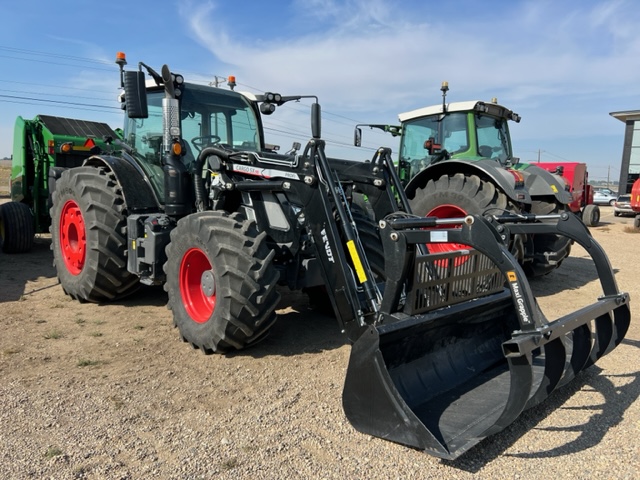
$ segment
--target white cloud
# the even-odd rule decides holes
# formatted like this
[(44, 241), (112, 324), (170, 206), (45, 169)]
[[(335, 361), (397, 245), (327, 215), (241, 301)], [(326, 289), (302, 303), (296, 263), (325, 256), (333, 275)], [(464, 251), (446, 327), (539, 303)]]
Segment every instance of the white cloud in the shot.
[[(235, 30), (213, 2), (208, 2), (182, 12), (195, 39), (235, 73), (239, 82), (288, 94), (318, 94), (325, 111), (338, 112), (364, 121), (396, 123), (398, 112), (440, 102), (440, 81), (449, 80), (451, 101), (498, 96), (501, 102), (519, 112), (528, 114), (527, 124), (543, 130), (546, 138), (568, 135), (594, 135), (617, 129), (605, 112), (633, 108), (640, 100), (640, 38), (636, 35), (640, 12), (631, 0), (606, 2), (593, 5), (583, 2), (564, 3), (544, 1), (514, 3), (493, 16), (488, 13), (478, 19), (461, 13), (459, 17), (431, 15), (425, 6), (415, 5), (403, 10), (405, 3), (376, 0), (297, 0), (292, 7), (298, 21), (316, 27), (288, 39), (285, 34), (260, 41)], [(542, 132), (519, 126), (530, 138)]]
[[(640, 69), (629, 63), (640, 51), (624, 29), (634, 20), (626, 15), (629, 3), (615, 2), (591, 11), (577, 10), (566, 15), (551, 15), (549, 3), (526, 4), (523, 9), (514, 11), (491, 24), (462, 21), (456, 29), (456, 20), (448, 19), (430, 24), (409, 21), (380, 1), (358, 1), (314, 0), (296, 11), (319, 12), (318, 21), (328, 22), (321, 33), (315, 32), (295, 38), (254, 42), (227, 27), (224, 19), (216, 15), (214, 4), (208, 3), (195, 10), (188, 20), (196, 38), (220, 60), (233, 67), (239, 77), (270, 88), (297, 90), (303, 87), (319, 94), (328, 102), (358, 110), (367, 110), (374, 99), (383, 109), (416, 101), (416, 92), (426, 100), (434, 98), (440, 81), (447, 78), (455, 89), (464, 92), (506, 91), (521, 99), (525, 92), (565, 95), (601, 89), (605, 85), (620, 85), (640, 80)], [(616, 48), (601, 55), (592, 55), (592, 48), (582, 42), (590, 35), (604, 35), (613, 37), (592, 40), (607, 42), (615, 40)], [(522, 37), (521, 32), (535, 36), (534, 40)]]

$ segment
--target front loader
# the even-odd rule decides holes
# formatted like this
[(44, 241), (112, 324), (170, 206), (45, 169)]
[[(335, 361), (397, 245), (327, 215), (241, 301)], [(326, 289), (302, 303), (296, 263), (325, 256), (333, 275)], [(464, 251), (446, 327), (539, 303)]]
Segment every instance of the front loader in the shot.
[[(284, 96), (270, 93), (252, 98), (233, 92), (188, 84), (165, 65), (160, 75), (142, 63), (139, 71), (122, 72), (127, 120), (121, 156), (95, 155), (78, 168), (64, 172), (54, 191), (52, 236), (55, 262), (62, 287), (74, 298), (97, 302), (130, 294), (139, 283), (164, 285), (176, 325), (183, 340), (205, 352), (223, 353), (248, 347), (263, 339), (275, 321), (279, 286), (297, 290), (321, 290), (331, 304), (340, 327), (353, 345), (343, 393), (344, 413), (357, 430), (452, 459), (513, 422), (524, 409), (538, 403), (622, 341), (630, 321), (628, 294), (619, 293), (606, 255), (574, 215), (469, 215), (451, 219), (424, 218), (413, 215), (388, 149), (380, 148), (368, 163), (327, 158), (320, 128), (320, 106), (314, 96)], [(581, 244), (593, 256), (605, 295), (589, 306), (551, 322), (540, 311), (521, 267), (507, 247), (511, 235), (544, 234), (562, 235)], [(259, 113), (270, 114), (279, 104), (311, 97), (311, 138), (301, 154), (279, 155), (265, 149)], [(429, 246), (447, 242), (465, 244), (467, 249), (434, 254)], [(367, 196), (378, 222), (354, 204), (354, 196)], [(153, 84), (145, 88), (142, 66), (153, 76)]]

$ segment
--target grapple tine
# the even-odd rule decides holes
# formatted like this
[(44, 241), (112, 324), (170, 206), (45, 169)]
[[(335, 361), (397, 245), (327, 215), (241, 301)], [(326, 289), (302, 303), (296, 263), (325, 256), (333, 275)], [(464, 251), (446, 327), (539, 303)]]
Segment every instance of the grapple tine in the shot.
[(614, 339), (614, 347), (617, 347), (622, 341), (625, 337), (628, 330), (630, 326), (631, 316), (630, 310), (628, 304), (625, 304), (613, 310), (615, 331)]
[(594, 324), (594, 340), (589, 359), (584, 367), (586, 368), (592, 365), (603, 356), (611, 350), (615, 346), (613, 342), (614, 332), (614, 325), (609, 313), (607, 313), (595, 319)]
[(502, 413), (492, 426), (488, 428), (478, 437), (477, 441), (494, 434), (502, 430), (512, 423), (526, 407), (534, 379), (534, 369), (532, 363), (532, 356), (528, 354), (517, 357), (508, 358), (509, 369), (510, 373), (510, 387), (508, 400)]
[(542, 362), (543, 366), (540, 379), (536, 379), (537, 388), (532, 394), (527, 403), (525, 408), (530, 408), (545, 400), (557, 386), (561, 379), (565, 370), (567, 362), (566, 361), (567, 355), (565, 345), (562, 338), (558, 338), (546, 344), (542, 349), (541, 353), (533, 358), (533, 363)]
[(600, 316), (595, 319), (595, 325), (594, 344), (589, 358), (584, 368), (591, 366), (599, 359), (613, 350), (623, 339), (629, 327), (630, 321), (630, 312), (627, 304), (613, 310), (613, 312), (608, 312)]
[(580, 326), (564, 337), (565, 344), (570, 352), (570, 356), (563, 376), (558, 385), (558, 387), (562, 386), (574, 379), (578, 372), (585, 368), (592, 349), (592, 334), (588, 323)]

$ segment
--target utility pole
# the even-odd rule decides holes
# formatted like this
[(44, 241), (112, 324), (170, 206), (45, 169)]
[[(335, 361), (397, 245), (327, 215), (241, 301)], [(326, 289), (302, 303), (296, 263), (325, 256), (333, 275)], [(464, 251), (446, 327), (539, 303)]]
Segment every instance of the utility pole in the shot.
[(210, 82), (208, 86), (212, 86), (219, 87), (220, 84), (228, 80), (226, 79), (228, 78), (224, 77), (214, 76), (214, 82)]

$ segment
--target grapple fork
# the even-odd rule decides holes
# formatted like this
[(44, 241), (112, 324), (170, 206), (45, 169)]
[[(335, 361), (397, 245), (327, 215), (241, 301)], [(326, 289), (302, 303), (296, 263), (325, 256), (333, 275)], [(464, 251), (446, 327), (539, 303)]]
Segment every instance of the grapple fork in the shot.
[[(491, 221), (477, 215), (453, 221), (449, 228), (442, 228), (445, 221), (427, 218), (403, 218), (381, 222), (381, 232), (388, 269), (381, 310), (377, 319), (354, 341), (343, 393), (343, 405), (348, 419), (359, 431), (423, 450), (437, 457), (454, 459), (485, 438), (502, 430), (516, 419), (523, 410), (544, 401), (556, 388), (565, 384), (620, 343), (630, 324), (629, 295), (619, 292), (606, 254), (576, 216), (564, 215), (496, 217)], [(551, 321), (546, 318), (536, 301), (523, 271), (506, 247), (505, 236), (520, 233), (551, 233), (563, 235), (579, 243), (592, 256), (604, 294), (595, 303)], [(443, 241), (469, 245), (469, 250), (445, 254), (427, 254), (418, 246)]]

